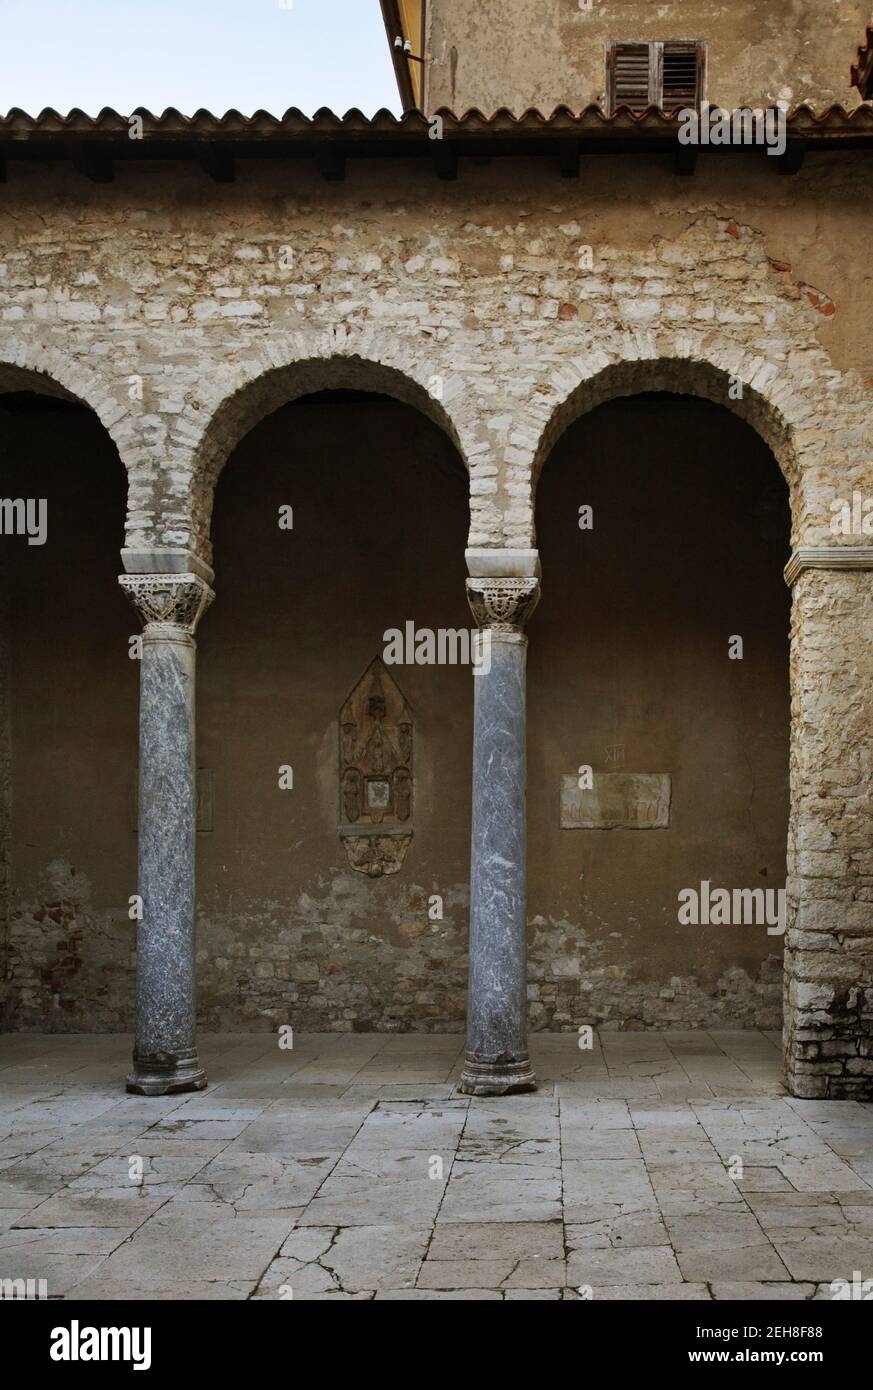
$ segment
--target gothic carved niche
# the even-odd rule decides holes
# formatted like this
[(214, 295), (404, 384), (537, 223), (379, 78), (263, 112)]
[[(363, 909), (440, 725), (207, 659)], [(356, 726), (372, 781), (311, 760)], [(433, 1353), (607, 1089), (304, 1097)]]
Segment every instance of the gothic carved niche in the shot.
[(374, 878), (399, 872), (413, 835), (413, 717), (411, 708), (380, 658), (375, 658), (341, 708), (339, 719), (339, 832), (351, 868)]

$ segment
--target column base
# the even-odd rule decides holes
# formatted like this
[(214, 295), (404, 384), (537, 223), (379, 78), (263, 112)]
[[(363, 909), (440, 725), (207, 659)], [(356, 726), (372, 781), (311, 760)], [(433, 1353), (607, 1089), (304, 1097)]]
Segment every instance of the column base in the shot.
[(200, 1063), (196, 1052), (174, 1055), (165, 1054), (147, 1057), (139, 1057), (134, 1053), (134, 1070), (127, 1076), (126, 1087), (128, 1092), (146, 1096), (156, 1096), (201, 1090), (207, 1086), (207, 1076)]
[(465, 1060), (464, 1070), (457, 1089), (463, 1094), (476, 1096), (505, 1095), (532, 1091), (537, 1089), (536, 1077), (528, 1056), (513, 1059), (501, 1058), (485, 1061), (472, 1058), (468, 1055)]

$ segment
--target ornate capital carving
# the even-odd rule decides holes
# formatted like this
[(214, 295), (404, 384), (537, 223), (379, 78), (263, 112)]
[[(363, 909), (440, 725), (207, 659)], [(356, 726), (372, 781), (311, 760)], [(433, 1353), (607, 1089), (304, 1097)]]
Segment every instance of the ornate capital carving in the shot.
[(540, 581), (535, 578), (470, 578), (466, 582), (468, 600), (477, 626), (499, 633), (521, 633), (527, 621), (535, 609), (540, 597)]
[(119, 582), (139, 613), (144, 626), (155, 624), (177, 627), (193, 635), (200, 619), (214, 598), (214, 591), (196, 574), (133, 574), (120, 576)]

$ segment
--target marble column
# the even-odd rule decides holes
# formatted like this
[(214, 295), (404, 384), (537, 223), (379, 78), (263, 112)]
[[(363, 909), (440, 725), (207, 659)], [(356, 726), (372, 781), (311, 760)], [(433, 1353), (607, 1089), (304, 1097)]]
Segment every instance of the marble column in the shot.
[(193, 574), (125, 574), (119, 581), (143, 619), (140, 698), (138, 856), (142, 917), (138, 924), (135, 1041), (132, 1072), (127, 1079), (127, 1090), (142, 1095), (160, 1095), (204, 1088), (207, 1080), (197, 1055), (195, 1027), (195, 844), (196, 822), (195, 736), (195, 628), (214, 595), (203, 579)]
[(467, 581), (468, 600), (485, 643), (483, 670), (474, 675), (474, 734), (468, 1014), (466, 1061), (459, 1089), (471, 1095), (499, 1095), (535, 1089), (536, 1081), (527, 1050), (526, 943), (526, 638), (521, 629), (540, 598), (538, 578), (472, 578)]

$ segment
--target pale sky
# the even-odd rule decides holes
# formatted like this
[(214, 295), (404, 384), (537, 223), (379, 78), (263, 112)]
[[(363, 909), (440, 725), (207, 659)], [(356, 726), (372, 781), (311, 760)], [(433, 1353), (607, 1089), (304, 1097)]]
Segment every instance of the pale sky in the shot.
[(220, 114), (233, 106), (247, 116), (261, 107), (278, 116), (293, 105), (310, 115), (323, 105), (341, 114), (354, 106), (371, 115), (382, 106), (399, 113), (401, 108), (378, 0), (0, 0), (0, 113), (17, 106), (34, 116), (48, 105), (65, 114), (75, 106), (94, 116), (106, 105), (126, 114), (141, 105), (157, 113), (173, 105), (189, 116), (200, 106)]

